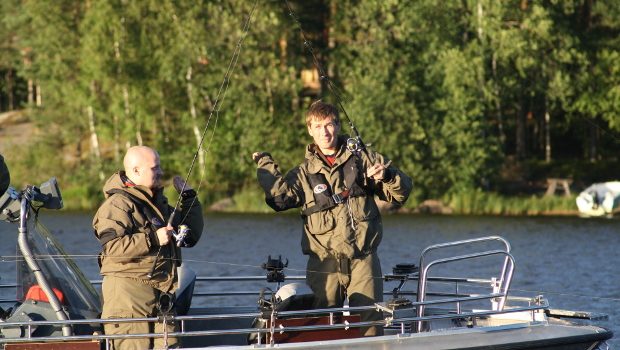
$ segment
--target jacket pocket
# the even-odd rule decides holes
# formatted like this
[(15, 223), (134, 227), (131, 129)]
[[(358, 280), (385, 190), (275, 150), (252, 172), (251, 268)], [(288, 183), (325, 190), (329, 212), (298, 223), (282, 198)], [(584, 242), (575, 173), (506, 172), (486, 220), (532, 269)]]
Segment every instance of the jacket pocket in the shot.
[(355, 197), (349, 200), (349, 204), (351, 207), (353, 217), (358, 221), (367, 221), (371, 220), (375, 218), (379, 215), (379, 211), (374, 199), (374, 197)]
[(314, 235), (320, 235), (332, 230), (335, 226), (335, 220), (332, 213), (329, 211), (324, 211), (315, 213), (307, 217), (306, 224), (307, 232)]

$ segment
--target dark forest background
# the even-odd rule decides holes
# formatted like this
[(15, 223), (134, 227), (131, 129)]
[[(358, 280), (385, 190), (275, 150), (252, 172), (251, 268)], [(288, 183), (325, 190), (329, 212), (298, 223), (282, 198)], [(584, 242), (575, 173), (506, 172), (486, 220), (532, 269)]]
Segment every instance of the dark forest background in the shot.
[(304, 145), (310, 141), (303, 122), (305, 109), (315, 99), (340, 102), (316, 69), (311, 50), (341, 95), (342, 103), (366, 143), (391, 158), (395, 164), (413, 177), (416, 184), (411, 206), (434, 197), (445, 201), (488, 194), (501, 197), (542, 195), (548, 178), (571, 178), (574, 191), (596, 182), (617, 179), (620, 138), (620, 2), (588, 0), (508, 1), (484, 0), (436, 1), (314, 0), (258, 1), (226, 95), (215, 101), (231, 58), (243, 34), (243, 26), (256, 2), (251, 0), (189, 0), (99, 1), (67, 0), (49, 1), (3, 0), (0, 7), (0, 147), (10, 164), (14, 187), (56, 176), (74, 208), (91, 208), (101, 201), (101, 186), (109, 174), (119, 168), (126, 147), (143, 143), (159, 150), (167, 176), (186, 173), (208, 119), (212, 118), (191, 180), (195, 187), (203, 179), (200, 194), (207, 204), (257, 190), (252, 151), (269, 150), (286, 171), (302, 161)]

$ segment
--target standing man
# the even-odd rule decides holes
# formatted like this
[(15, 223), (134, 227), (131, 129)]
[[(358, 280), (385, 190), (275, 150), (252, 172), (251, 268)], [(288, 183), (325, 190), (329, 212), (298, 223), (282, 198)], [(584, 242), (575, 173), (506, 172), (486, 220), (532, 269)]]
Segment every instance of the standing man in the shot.
[[(338, 109), (334, 106), (318, 100), (312, 104), (306, 114), (308, 132), (315, 142), (307, 146), (304, 162), (283, 176), (271, 156), (264, 152), (256, 152), (252, 156), (258, 167), (257, 173), (258, 181), (265, 193), (267, 204), (278, 212), (300, 206), (304, 227), (301, 244), (303, 253), (309, 256), (307, 267), (307, 282), (315, 294), (315, 308), (341, 307), (346, 297), (352, 307), (369, 305), (382, 300), (383, 282), (377, 248), (382, 238), (382, 223), (380, 213), (374, 199), (375, 194), (382, 200), (402, 205), (407, 199), (413, 186), (410, 178), (388, 162), (383, 156), (370, 150), (352, 153), (347, 147), (347, 136), (338, 136), (341, 127)], [(383, 316), (377, 310), (361, 313), (362, 321), (379, 320)], [(365, 336), (382, 335), (383, 327), (369, 327), (360, 329)]]
[[(124, 171), (117, 172), (108, 179), (103, 189), (106, 198), (94, 217), (93, 224), (96, 236), (103, 247), (99, 257), (100, 272), (103, 276), (102, 293), (103, 305), (102, 318), (123, 318), (152, 317), (158, 315), (158, 309), (167, 306), (159, 304), (174, 301), (173, 294), (177, 287), (177, 266), (181, 265), (180, 245), (191, 247), (197, 243), (203, 231), (203, 219), (201, 206), (196, 197), (196, 192), (186, 185), (183, 192), (180, 210), (175, 216), (171, 227), (166, 224), (173, 210), (163, 192), (161, 181), (163, 174), (158, 153), (149, 147), (137, 146), (128, 149), (124, 159)], [(144, 322), (104, 324), (105, 334), (163, 333), (162, 323), (150, 324)], [(115, 339), (112, 345), (115, 350), (163, 348), (166, 341), (171, 348), (179, 345), (176, 339), (140, 339)], [(182, 223), (189, 225), (190, 232), (183, 242), (175, 242), (171, 231)], [(173, 180), (174, 188), (180, 193), (185, 181), (177, 175)], [(166, 331), (171, 332), (176, 329), (174, 324), (169, 324)]]

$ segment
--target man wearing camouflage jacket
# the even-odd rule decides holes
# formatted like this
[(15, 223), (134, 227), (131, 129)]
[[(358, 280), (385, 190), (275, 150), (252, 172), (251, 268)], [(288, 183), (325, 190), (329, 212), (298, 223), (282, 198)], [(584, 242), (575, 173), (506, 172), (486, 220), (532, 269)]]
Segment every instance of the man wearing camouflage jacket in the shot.
[[(203, 228), (202, 207), (196, 198), (196, 192), (186, 185), (178, 175), (173, 179), (174, 186), (179, 192), (183, 189), (180, 211), (170, 227), (167, 222), (173, 210), (163, 192), (161, 181), (163, 174), (157, 152), (149, 147), (135, 146), (128, 150), (124, 159), (124, 170), (113, 174), (104, 185), (105, 200), (98, 210), (93, 221), (94, 232), (103, 249), (99, 257), (100, 272), (103, 276), (102, 291), (103, 307), (102, 318), (133, 318), (152, 317), (171, 310), (160, 310), (174, 302), (173, 294), (177, 288), (177, 268), (181, 263), (181, 252), (172, 236), (172, 230), (182, 222), (190, 227), (190, 232), (181, 245), (189, 247), (194, 246), (200, 238)], [(147, 349), (179, 346), (176, 338), (163, 339), (130, 338), (113, 340), (112, 349)], [(106, 323), (103, 328), (106, 334), (162, 333), (163, 328), (160, 322), (154, 325), (141, 322), (129, 323)], [(167, 332), (175, 331), (175, 325), (168, 324)]]
[[(352, 307), (369, 305), (382, 300), (383, 282), (377, 248), (382, 238), (382, 221), (374, 196), (384, 201), (402, 205), (407, 199), (413, 187), (411, 179), (395, 167), (382, 155), (369, 150), (351, 152), (347, 147), (347, 136), (337, 136), (340, 129), (339, 113), (335, 106), (317, 100), (310, 107), (305, 118), (309, 133), (315, 142), (307, 146), (304, 162), (283, 176), (271, 156), (265, 152), (255, 152), (252, 156), (258, 167), (257, 172), (258, 182), (264, 190), (267, 204), (277, 211), (301, 207), (304, 231), (301, 244), (303, 253), (309, 256), (307, 268), (307, 282), (315, 296), (315, 308), (341, 307), (346, 297)], [(374, 311), (361, 313), (362, 321), (381, 320), (381, 313)], [(382, 335), (382, 327), (361, 328), (363, 336)]]

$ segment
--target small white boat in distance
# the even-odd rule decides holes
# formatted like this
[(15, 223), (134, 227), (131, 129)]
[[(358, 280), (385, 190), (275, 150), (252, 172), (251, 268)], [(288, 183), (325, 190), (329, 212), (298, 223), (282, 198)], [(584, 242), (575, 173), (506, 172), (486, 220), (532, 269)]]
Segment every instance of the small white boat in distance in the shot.
[(620, 181), (609, 181), (611, 182), (597, 183), (593, 184), (580, 193), (576, 199), (576, 204), (581, 215), (589, 217), (604, 216), (611, 216), (620, 203)]

